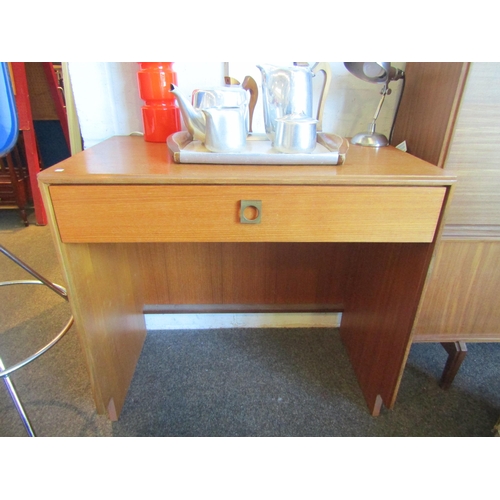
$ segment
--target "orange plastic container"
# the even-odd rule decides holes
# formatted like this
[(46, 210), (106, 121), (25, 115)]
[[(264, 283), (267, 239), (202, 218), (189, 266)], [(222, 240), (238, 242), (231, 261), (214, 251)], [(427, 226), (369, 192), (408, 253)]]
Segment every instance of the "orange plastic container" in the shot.
[(144, 139), (148, 142), (165, 142), (168, 136), (173, 133), (181, 130), (181, 123), (180, 112), (173, 94), (169, 92), (171, 83), (177, 85), (177, 75), (172, 69), (173, 62), (140, 62), (141, 69), (138, 72), (138, 79), (140, 95), (141, 99), (145, 101), (145, 105), (142, 108), (142, 112), (144, 128)]

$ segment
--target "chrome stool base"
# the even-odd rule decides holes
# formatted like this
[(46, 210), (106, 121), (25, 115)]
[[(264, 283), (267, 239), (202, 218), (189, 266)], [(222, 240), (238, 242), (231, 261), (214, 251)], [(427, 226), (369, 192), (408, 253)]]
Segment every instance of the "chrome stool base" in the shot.
[[(30, 421), (28, 417), (20, 400), (14, 385), (10, 378), (8, 374), (2, 376), (8, 392), (20, 417), (27, 432), (30, 437), (34, 437), (36, 436)], [(0, 359), (0, 368), (2, 374), (5, 370), (5, 367), (1, 358)]]
[[(0, 357), (0, 376), (4, 381), (8, 392), (20, 417), (27, 432), (30, 437), (35, 437), (35, 433), (24, 408), (17, 393), (14, 384), (8, 375), (25, 366), (36, 359), (52, 347), (66, 334), (73, 324), (73, 315), (60, 332), (46, 345), (32, 355), (6, 369)], [(66, 300), (68, 300), (65, 288), (49, 281), (34, 270), (11, 253), (0, 244), (0, 253), (2, 253), (37, 279), (35, 280), (17, 280), (0, 282), (0, 286), (21, 285), (42, 285), (46, 286)]]

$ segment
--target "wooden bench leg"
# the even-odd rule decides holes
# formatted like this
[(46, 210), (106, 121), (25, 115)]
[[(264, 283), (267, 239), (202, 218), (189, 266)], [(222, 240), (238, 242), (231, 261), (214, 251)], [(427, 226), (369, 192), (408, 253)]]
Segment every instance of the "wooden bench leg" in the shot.
[(442, 389), (448, 389), (451, 385), (467, 353), (467, 348), (465, 342), (446, 342), (448, 343), (440, 343), (448, 353), (448, 356), (444, 370), (439, 384)]

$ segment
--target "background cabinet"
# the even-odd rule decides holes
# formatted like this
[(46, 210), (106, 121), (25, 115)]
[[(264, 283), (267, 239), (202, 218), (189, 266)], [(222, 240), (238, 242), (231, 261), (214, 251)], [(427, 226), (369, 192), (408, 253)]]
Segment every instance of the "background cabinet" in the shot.
[[(406, 139), (409, 152), (458, 175), (458, 181), (446, 215), (444, 228), (424, 291), (414, 326), (414, 342), (442, 342), (457, 362), (464, 358), (465, 342), (482, 342), (500, 341), (500, 309), (498, 301), (500, 280), (500, 63), (408, 63), (406, 67), (406, 86), (395, 125), (392, 144), (396, 145)], [(447, 384), (458, 367), (450, 363), (451, 372), (444, 374), (443, 383)]]
[(0, 158), (0, 209), (6, 208), (17, 209), (19, 210), (22, 220), (27, 227), (29, 224), (26, 209), (32, 198), (29, 180), (29, 175), (25, 158), (23, 153), (22, 138), (21, 136), (11, 152)]

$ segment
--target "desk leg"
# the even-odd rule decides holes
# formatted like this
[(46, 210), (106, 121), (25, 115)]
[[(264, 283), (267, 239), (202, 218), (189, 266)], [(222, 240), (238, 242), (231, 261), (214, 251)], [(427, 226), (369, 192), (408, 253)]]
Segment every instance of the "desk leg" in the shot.
[(441, 388), (446, 390), (449, 389), (467, 353), (467, 347), (465, 342), (458, 341), (456, 342), (445, 342), (441, 344), (449, 355), (439, 384)]
[(411, 331), (432, 251), (432, 244), (358, 244), (353, 246), (351, 260), (349, 264), (344, 313), (342, 318), (341, 335), (369, 409), (374, 417), (380, 413), (382, 403), (389, 408), (393, 407), (411, 343)]
[(131, 244), (63, 244), (61, 248), (68, 287), (69, 300), (73, 311), (76, 325), (87, 361), (96, 406), (98, 413), (107, 413), (111, 420), (117, 420), (122, 408), (146, 335), (146, 330), (143, 312), (143, 287), (137, 245)]

